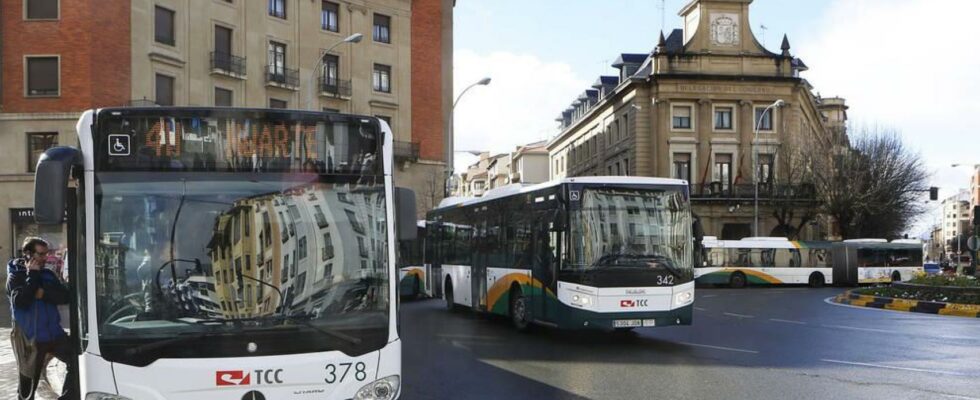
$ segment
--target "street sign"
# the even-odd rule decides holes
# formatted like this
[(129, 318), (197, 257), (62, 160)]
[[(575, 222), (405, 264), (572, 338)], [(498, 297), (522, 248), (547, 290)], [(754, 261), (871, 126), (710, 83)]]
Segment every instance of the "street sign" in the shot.
[(980, 250), (980, 238), (979, 240), (977, 236), (971, 236), (968, 241), (967, 246), (968, 247), (970, 251), (978, 251), (979, 248)]

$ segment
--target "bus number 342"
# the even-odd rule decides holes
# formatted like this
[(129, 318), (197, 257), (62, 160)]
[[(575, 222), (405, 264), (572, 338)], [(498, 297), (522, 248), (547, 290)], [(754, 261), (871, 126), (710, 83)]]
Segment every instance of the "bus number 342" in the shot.
[(367, 377), (365, 363), (361, 362), (351, 363), (327, 364), (325, 367), (327, 375), (325, 379), (326, 383), (331, 384), (338, 382), (343, 382), (347, 376), (352, 366), (354, 367), (353, 377), (358, 381), (364, 381)]
[(657, 285), (664, 286), (664, 285), (671, 286), (669, 285), (674, 285), (674, 276), (672, 275), (661, 275), (657, 277)]

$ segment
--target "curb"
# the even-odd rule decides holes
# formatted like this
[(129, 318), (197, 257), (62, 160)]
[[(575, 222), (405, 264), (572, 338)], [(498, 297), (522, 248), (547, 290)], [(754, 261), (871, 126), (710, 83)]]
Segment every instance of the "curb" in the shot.
[(901, 299), (895, 298), (856, 294), (849, 290), (833, 298), (833, 302), (854, 306), (902, 311), (955, 316), (976, 318), (980, 318), (980, 305), (963, 304)]

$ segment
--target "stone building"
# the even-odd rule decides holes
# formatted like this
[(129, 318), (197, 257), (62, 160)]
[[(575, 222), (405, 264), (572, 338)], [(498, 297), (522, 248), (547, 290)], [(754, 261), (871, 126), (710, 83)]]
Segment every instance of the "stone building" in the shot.
[[(32, 207), (33, 167), (39, 155), (51, 145), (75, 145), (75, 124), (81, 112), (90, 108), (136, 105), (221, 106), (328, 110), (381, 117), (389, 122), (395, 134), (396, 184), (422, 191), (434, 175), (442, 182), (446, 170), (444, 145), (452, 92), (452, 0), (2, 0), (0, 7), (0, 148), (6, 150), (0, 160), (0, 254), (10, 256), (21, 233), (39, 230), (19, 215), (27, 215)], [(361, 43), (342, 43), (324, 56), (322, 73), (314, 76), (320, 53), (355, 33), (364, 34)], [(57, 232), (42, 232), (57, 242)]]
[(952, 257), (959, 251), (966, 252), (967, 249), (962, 244), (958, 250), (956, 240), (962, 235), (967, 235), (970, 231), (971, 225), (970, 214), (971, 212), (970, 207), (971, 201), (970, 192), (964, 189), (958, 192), (954, 195), (944, 199), (941, 203), (942, 212), (940, 241), (943, 245), (944, 252), (947, 256)]
[[(612, 65), (617, 74), (600, 77), (559, 115), (560, 134), (548, 144), (551, 178), (593, 175), (629, 175), (679, 178), (690, 182), (694, 211), (701, 217), (706, 234), (728, 239), (781, 234), (773, 210), (812, 207), (815, 196), (812, 183), (792, 179), (790, 150), (804, 146), (807, 140), (829, 141), (844, 134), (848, 106), (841, 98), (821, 98), (801, 74), (807, 70), (806, 64), (792, 54), (789, 39), (784, 37), (778, 52), (769, 51), (757, 41), (750, 28), (750, 0), (693, 0), (680, 11), (684, 27), (661, 36), (650, 53), (622, 53)], [(832, 236), (818, 217), (811, 223), (801, 223), (800, 236), (807, 239)], [(753, 165), (757, 165), (760, 187), (760, 228), (753, 232), (755, 190)], [(779, 107), (770, 107), (781, 100)]]

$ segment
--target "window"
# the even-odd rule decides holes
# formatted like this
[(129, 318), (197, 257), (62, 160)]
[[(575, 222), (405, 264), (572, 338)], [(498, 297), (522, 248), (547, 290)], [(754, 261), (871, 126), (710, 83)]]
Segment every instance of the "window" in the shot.
[(353, 211), (349, 210), (344, 210), (347, 216), (352, 229), (357, 233), (361, 234), (365, 234), (365, 229), (358, 220), (356, 215)]
[(771, 183), (774, 176), (774, 156), (771, 154), (758, 154), (758, 161), (759, 175), (760, 183), (767, 184)]
[(334, 32), (339, 32), (339, 4), (328, 1), (322, 1), (321, 10), (321, 25), (322, 29)]
[(166, 106), (174, 105), (174, 94), (175, 78), (170, 76), (157, 73), (155, 77), (156, 96), (155, 101), (157, 105)]
[(27, 96), (56, 96), (60, 94), (59, 85), (59, 80), (60, 70), (58, 57), (28, 57), (26, 60), (26, 66)]
[(229, 107), (233, 106), (233, 93), (231, 90), (215, 87), (214, 90), (214, 106)]
[(334, 249), (330, 233), (325, 231), (322, 236), (323, 244), (321, 250), (321, 260), (326, 261), (332, 259), (334, 256)]
[(158, 6), (155, 6), (155, 21), (154, 25), (155, 39), (156, 42), (173, 46), (175, 45), (175, 12), (171, 10)]
[[(230, 57), (232, 53), (232, 36), (233, 32), (232, 29), (225, 27), (216, 25), (214, 32), (214, 50), (221, 61), (228, 60), (230, 61)], [(223, 68), (227, 70), (231, 68)]]
[(691, 124), (692, 108), (691, 106), (677, 106), (672, 109), (672, 125), (674, 129), (690, 129), (692, 128)]
[(270, 16), (286, 19), (286, 0), (268, 0), (268, 11)]
[(298, 244), (298, 259), (305, 259), (307, 256), (308, 251), (307, 244), (307, 238), (308, 237), (304, 236), (299, 239)]
[(624, 174), (622, 175), (626, 176), (629, 176), (630, 174), (629, 163), (629, 159), (624, 159), (623, 164)]
[(31, 20), (42, 20), (59, 19), (59, 0), (26, 0), (26, 19)]
[(386, 43), (390, 43), (390, 31), (391, 17), (384, 15), (375, 13), (373, 19), (374, 19), (373, 34), (373, 40), (377, 42)]
[(755, 108), (755, 124), (758, 128), (759, 131), (773, 131), (773, 110), (765, 108)]
[(386, 65), (378, 64), (374, 64), (373, 81), (373, 89), (379, 92), (390, 93), (391, 91), (390, 83), (391, 67)]
[(28, 158), (28, 172), (35, 172), (37, 162), (42, 154), (48, 149), (57, 145), (58, 134), (55, 132), (47, 132), (45, 133), (28, 133), (27, 138), (28, 148), (27, 146)]
[(327, 228), (329, 225), (322, 208), (320, 205), (314, 205), (315, 213), (314, 213), (317, 225), (320, 229)]
[(274, 81), (285, 81), (286, 44), (270, 41), (268, 48), (268, 67), (269, 73), (273, 78)]
[(673, 156), (673, 178), (690, 181), (691, 173), (691, 153), (675, 153)]
[(368, 257), (368, 250), (363, 237), (359, 236), (357, 236), (357, 240), (359, 252), (361, 257)]
[(733, 107), (719, 107), (715, 109), (715, 120), (714, 125), (715, 129), (720, 130), (733, 130)]
[(288, 107), (288, 103), (287, 101), (278, 99), (270, 98), (269, 101), (269, 108), (278, 109), (287, 109)]
[(717, 181), (721, 183), (722, 190), (726, 191), (730, 190), (732, 182), (732, 154), (715, 154), (715, 176)]
[(337, 55), (325, 54), (323, 61), (323, 79), (324, 85), (332, 88), (335, 90), (337, 89), (339, 74), (339, 58)]

